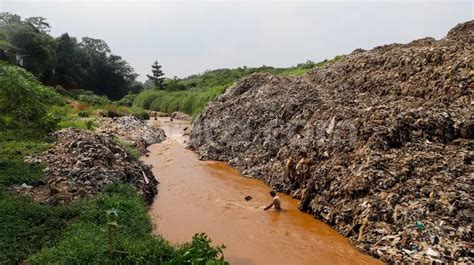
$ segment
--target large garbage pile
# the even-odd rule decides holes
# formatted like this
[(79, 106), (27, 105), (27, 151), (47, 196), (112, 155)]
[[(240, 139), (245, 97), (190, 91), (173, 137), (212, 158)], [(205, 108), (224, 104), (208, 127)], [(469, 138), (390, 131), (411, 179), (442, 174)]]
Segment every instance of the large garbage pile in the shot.
[(27, 195), (40, 202), (51, 204), (61, 204), (69, 202), (75, 199), (97, 193), (106, 185), (112, 183), (131, 183), (137, 191), (150, 204), (157, 192), (157, 182), (150, 168), (131, 157), (121, 145), (105, 134), (75, 129), (64, 129), (54, 133), (56, 141), (52, 147), (41, 154), (28, 158), (29, 162), (36, 163), (45, 163), (47, 176), (41, 181), (33, 186), (23, 185), (17, 188), (20, 192)]
[(454, 27), (442, 40), (427, 38), (404, 44), (385, 45), (368, 51), (358, 49), (333, 64), (313, 70), (302, 77), (279, 77), (268, 74), (255, 74), (238, 82), (210, 104), (194, 122), (190, 144), (203, 158), (228, 161), (246, 175), (262, 179), (278, 190), (300, 198), (300, 208), (330, 224), (362, 250), (387, 262), (467, 262), (473, 260), (474, 172), (474, 99), (474, 20)]
[(146, 151), (146, 147), (152, 144), (158, 143), (163, 141), (166, 137), (164, 130), (150, 125), (144, 120), (142, 120), (134, 116), (121, 116), (123, 117), (105, 118), (100, 118), (100, 125), (97, 132), (101, 132), (112, 135), (116, 135), (129, 143), (134, 147), (138, 149), (143, 153), (147, 152)]

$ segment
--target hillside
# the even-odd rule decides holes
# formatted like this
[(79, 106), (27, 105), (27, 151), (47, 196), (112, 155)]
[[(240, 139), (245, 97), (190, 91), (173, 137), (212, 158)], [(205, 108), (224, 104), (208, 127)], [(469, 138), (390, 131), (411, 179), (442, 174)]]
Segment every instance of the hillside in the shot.
[(268, 66), (253, 68), (244, 67), (233, 69), (220, 69), (206, 72), (202, 74), (190, 76), (182, 79), (168, 80), (166, 84), (167, 90), (157, 90), (155, 89), (147, 90), (139, 94), (133, 103), (134, 106), (150, 110), (171, 113), (175, 111), (180, 111), (196, 117), (208, 103), (222, 93), (235, 82), (240, 79), (255, 73), (270, 73), (281, 76), (299, 76), (314, 68), (319, 67), (336, 61), (341, 57), (337, 56), (333, 59), (316, 63), (309, 61), (287, 68), (276, 68)]
[(368, 51), (358, 49), (334, 63), (315, 69), (300, 77), (284, 77), (266, 73), (257, 73), (239, 81), (207, 106), (194, 122), (190, 145), (205, 159), (227, 161), (246, 175), (264, 180), (275, 188), (301, 199), (300, 208), (331, 225), (361, 249), (388, 262), (466, 262), (472, 259), (472, 237), (474, 182), (473, 152), (474, 126), (473, 114), (474, 64), (474, 20), (456, 26), (442, 39), (425, 38), (405, 44), (394, 44), (377, 47)]

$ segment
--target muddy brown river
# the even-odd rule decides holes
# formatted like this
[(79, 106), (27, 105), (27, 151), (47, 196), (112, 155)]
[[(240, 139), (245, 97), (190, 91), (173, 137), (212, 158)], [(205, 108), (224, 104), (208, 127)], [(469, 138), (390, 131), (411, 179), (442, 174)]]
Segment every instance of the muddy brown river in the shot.
[[(158, 194), (150, 209), (156, 232), (174, 243), (189, 241), (195, 233), (204, 232), (209, 235), (215, 244), (223, 244), (227, 247), (224, 252), (226, 260), (233, 264), (311, 265), (318, 264), (381, 264), (381, 262), (356, 250), (345, 237), (340, 235), (328, 225), (297, 209), (298, 201), (279, 193), (285, 212), (263, 211), (262, 206), (269, 204), (272, 199), (268, 193), (270, 188), (261, 181), (244, 177), (237, 171), (225, 163), (212, 161), (200, 161), (194, 152), (186, 149), (182, 130), (189, 123), (180, 121), (169, 122), (168, 118), (161, 118), (157, 121), (150, 121), (165, 130), (168, 137), (164, 142), (149, 147), (150, 155), (142, 158), (145, 163), (153, 165), (153, 172), (160, 182)], [(243, 197), (251, 195), (253, 199), (247, 202)]]

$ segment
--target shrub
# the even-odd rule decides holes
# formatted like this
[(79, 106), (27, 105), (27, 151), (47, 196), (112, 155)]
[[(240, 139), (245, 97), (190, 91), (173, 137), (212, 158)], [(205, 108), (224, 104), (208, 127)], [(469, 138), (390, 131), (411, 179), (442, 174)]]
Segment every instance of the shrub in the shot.
[(47, 106), (54, 104), (64, 104), (62, 97), (50, 88), (42, 85), (37, 81), (33, 75), (18, 67), (0, 63), (0, 127), (7, 129), (17, 129), (21, 128), (47, 132), (53, 130), (55, 126), (55, 120), (47, 114)]
[(136, 98), (139, 95), (137, 94), (128, 94), (121, 99), (117, 101), (116, 100), (116, 104), (125, 106), (130, 107), (132, 106), (133, 102)]
[(107, 104), (110, 104), (111, 102), (108, 98), (104, 96), (92, 95), (78, 95), (80, 96), (76, 99), (78, 100), (92, 105), (99, 106)]
[(100, 106), (108, 104), (112, 103), (110, 102), (112, 101), (105, 96), (100, 96), (93, 93), (92, 91), (79, 89), (75, 89), (73, 90), (66, 90), (65, 95), (73, 99), (78, 100), (83, 102), (81, 103), (87, 103), (96, 106)]
[(85, 111), (80, 111), (79, 113), (78, 111), (78, 116), (81, 117), (89, 117), (90, 115), (90, 113)]

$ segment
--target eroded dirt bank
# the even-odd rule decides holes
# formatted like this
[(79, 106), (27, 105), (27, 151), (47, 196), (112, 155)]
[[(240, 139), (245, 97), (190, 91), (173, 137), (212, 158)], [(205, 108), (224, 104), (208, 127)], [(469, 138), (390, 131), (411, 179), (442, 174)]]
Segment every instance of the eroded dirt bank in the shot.
[[(380, 262), (359, 252), (349, 244), (348, 240), (325, 224), (298, 210), (297, 201), (287, 196), (281, 195), (285, 212), (265, 212), (259, 207), (270, 202), (272, 198), (267, 194), (270, 188), (261, 181), (244, 177), (225, 163), (200, 161), (195, 153), (185, 148), (183, 130), (189, 123), (182, 121), (167, 122), (170, 118), (160, 118), (157, 122), (165, 131), (168, 137), (163, 143), (151, 146), (149, 156), (142, 158), (145, 164), (153, 165), (153, 172), (160, 182), (158, 195), (151, 207), (150, 213), (157, 227), (155, 231), (174, 243), (188, 241), (196, 232), (205, 232), (218, 244), (226, 244), (225, 257), (233, 264), (313, 265), (318, 264), (380, 264)], [(247, 202), (244, 197), (250, 195), (254, 198)]]
[(474, 103), (473, 99), (474, 79), (474, 20), (454, 27), (442, 40), (427, 38), (414, 41), (408, 44), (395, 44), (378, 47), (370, 51), (356, 50), (333, 64), (314, 70), (302, 77), (279, 77), (268, 74), (256, 74), (238, 82), (217, 99), (210, 103), (194, 123), (190, 145), (205, 159), (225, 161), (239, 169), (243, 174), (264, 180), (275, 188), (301, 199), (301, 209), (332, 225), (361, 249), (388, 262), (467, 262), (473, 259), (472, 233), (474, 193), (474, 145)]

